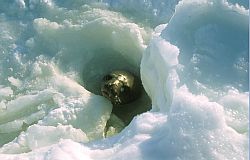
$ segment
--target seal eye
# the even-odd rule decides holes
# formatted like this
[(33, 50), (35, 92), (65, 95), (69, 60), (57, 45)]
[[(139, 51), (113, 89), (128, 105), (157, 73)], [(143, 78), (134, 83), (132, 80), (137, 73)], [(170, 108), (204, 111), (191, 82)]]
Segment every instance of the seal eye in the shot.
[(109, 74), (103, 77), (104, 82), (105, 81), (111, 80), (113, 78), (112, 75)]
[(128, 94), (130, 92), (130, 88), (128, 86), (124, 86), (120, 88), (120, 92), (124, 94)]
[(121, 87), (120, 90), (120, 92), (124, 92), (124, 87)]

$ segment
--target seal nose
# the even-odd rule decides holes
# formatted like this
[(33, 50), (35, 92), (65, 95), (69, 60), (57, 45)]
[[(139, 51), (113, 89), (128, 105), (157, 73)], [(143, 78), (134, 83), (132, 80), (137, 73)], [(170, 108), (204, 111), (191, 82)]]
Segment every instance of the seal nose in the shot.
[(114, 91), (111, 84), (106, 83), (102, 85), (101, 91), (103, 96), (111, 100), (114, 95)]
[(101, 87), (101, 92), (104, 93), (108, 93), (107, 88), (108, 90), (108, 85), (107, 84), (103, 84)]
[(105, 90), (102, 89), (101, 91), (103, 96), (108, 98), (109, 97), (109, 93)]
[(106, 83), (105, 85), (104, 83), (104, 88), (107, 89), (110, 87), (111, 87), (111, 85)]

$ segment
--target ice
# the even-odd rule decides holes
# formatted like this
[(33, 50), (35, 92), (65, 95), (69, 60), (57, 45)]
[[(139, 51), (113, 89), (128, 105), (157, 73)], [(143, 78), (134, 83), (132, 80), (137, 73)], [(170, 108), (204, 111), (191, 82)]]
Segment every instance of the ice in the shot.
[(12, 91), (11, 87), (1, 87), (0, 85), (0, 100), (1, 100), (12, 95), (13, 93), (13, 89)]
[[(0, 160), (29, 159), (108, 160), (128, 159), (145, 160), (191, 160), (195, 159), (204, 160), (212, 159), (219, 160), (248, 160), (249, 90), (249, 58), (248, 51), (249, 15), (248, 2), (232, 0), (228, 2), (224, 0), (174, 0), (136, 1), (106, 0), (100, 1), (78, 0), (73, 1), (59, 0), (12, 0), (0, 2), (0, 154)], [(115, 69), (126, 69), (141, 78), (145, 90), (150, 98), (151, 102), (143, 98), (133, 105), (144, 106), (153, 109), (135, 116), (131, 122), (124, 128), (124, 123), (112, 113), (112, 104), (106, 99), (100, 95), (100, 83), (102, 76)], [(114, 126), (105, 134), (105, 126), (111, 116)]]
[[(193, 79), (209, 87), (216, 88), (220, 88), (229, 85), (240, 89), (244, 91), (248, 89), (248, 74), (239, 68), (237, 70), (234, 66), (238, 59), (248, 59), (248, 39), (245, 35), (248, 31), (248, 9), (233, 7), (227, 3), (215, 2), (207, 3), (209, 2), (199, 2), (199, 7), (190, 11), (190, 7), (196, 6), (198, 2), (194, 3), (186, 3), (183, 1), (177, 6), (177, 10), (179, 10), (170, 21), (166, 29), (162, 32), (162, 36), (180, 49), (180, 54), (179, 58), (180, 64), (184, 66), (183, 71), (179, 71), (179, 75), (184, 78), (184, 83), (188, 85), (191, 90), (199, 92), (193, 83)], [(226, 11), (222, 13), (218, 13), (222, 10)], [(228, 17), (236, 17), (233, 19)]]
[(154, 27), (158, 25), (163, 23), (167, 23), (170, 19), (172, 15), (174, 12), (174, 6), (181, 0), (147, 0), (149, 1), (141, 0), (131, 0), (127, 1), (119, 0), (105, 0), (102, 2), (105, 2), (109, 4), (112, 9), (124, 13), (124, 15), (133, 16), (133, 18), (144, 23), (147, 23)]
[[(152, 40), (147, 51), (144, 54), (141, 65), (141, 69), (142, 81), (145, 87), (145, 89), (151, 98), (152, 100), (152, 106), (153, 110), (161, 111), (164, 112), (168, 111), (171, 104), (173, 91), (177, 82), (178, 82), (178, 77), (174, 69), (178, 63), (178, 59), (177, 59), (179, 52), (178, 48), (172, 45), (160, 37), (156, 37), (152, 39)], [(164, 54), (167, 52), (169, 54)]]
[(223, 105), (224, 107), (226, 118), (227, 124), (233, 128), (238, 132), (240, 133), (244, 133), (248, 132), (247, 127), (248, 129), (248, 119), (249, 115), (248, 111), (249, 107), (249, 100), (248, 102), (249, 93), (239, 93), (239, 91), (235, 90), (229, 90), (227, 94), (219, 100), (219, 103)]
[(9, 154), (13, 153), (17, 153), (28, 152), (32, 150), (57, 143), (62, 139), (71, 139), (76, 142), (87, 142), (88, 140), (87, 136), (86, 135), (82, 130), (73, 128), (72, 126), (67, 126), (59, 125), (56, 127), (50, 126), (46, 126), (32, 125), (32, 126), (28, 128), (26, 132), (21, 133), (13, 142), (9, 144), (4, 146), (1, 150), (1, 153), (9, 153)]
[(12, 85), (16, 87), (20, 87), (22, 82), (18, 79), (16, 79), (13, 77), (9, 77), (8, 80)]
[(229, 0), (228, 2), (233, 4), (242, 6), (248, 9), (249, 9), (249, 1), (243, 0)]

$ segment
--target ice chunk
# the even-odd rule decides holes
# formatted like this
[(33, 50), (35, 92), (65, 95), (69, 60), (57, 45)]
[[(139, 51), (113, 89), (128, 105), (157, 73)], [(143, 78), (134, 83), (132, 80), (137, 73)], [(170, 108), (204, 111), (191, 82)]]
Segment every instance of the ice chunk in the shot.
[(87, 142), (88, 140), (87, 136), (86, 135), (82, 130), (73, 128), (72, 126), (68, 126), (58, 125), (57, 127), (49, 126), (44, 126), (34, 125), (30, 127), (29, 127), (25, 133), (24, 132), (17, 137), (14, 141), (3, 146), (0, 151), (2, 153), (18, 153), (23, 152), (23, 148), (27, 151), (33, 150), (47, 146), (51, 145), (60, 141), (60, 139), (70, 139), (76, 142)]
[(16, 87), (20, 87), (22, 84), (22, 82), (20, 80), (13, 77), (8, 77), (8, 81), (14, 86)]
[(0, 87), (0, 100), (7, 97), (11, 96), (13, 93), (13, 89), (12, 91), (11, 87), (2, 87), (4, 88)]

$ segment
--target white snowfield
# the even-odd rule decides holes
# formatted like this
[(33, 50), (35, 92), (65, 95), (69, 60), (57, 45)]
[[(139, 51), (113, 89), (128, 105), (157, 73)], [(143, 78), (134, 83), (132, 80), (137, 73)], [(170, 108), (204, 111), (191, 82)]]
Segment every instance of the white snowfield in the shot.
[[(138, 160), (248, 160), (249, 134), (248, 128), (249, 122), (249, 78), (249, 42), (248, 38), (249, 28), (249, 2), (232, 0), (228, 2), (224, 0), (128, 0), (105, 0), (101, 1), (81, 0), (12, 0), (0, 2), (0, 147), (0, 160)], [(98, 94), (98, 83), (102, 75), (117, 68), (130, 70), (141, 76), (143, 85), (152, 102), (152, 109), (145, 113), (135, 116), (131, 123), (120, 132), (108, 138), (104, 138), (104, 129), (112, 110), (112, 104), (106, 99)]]

